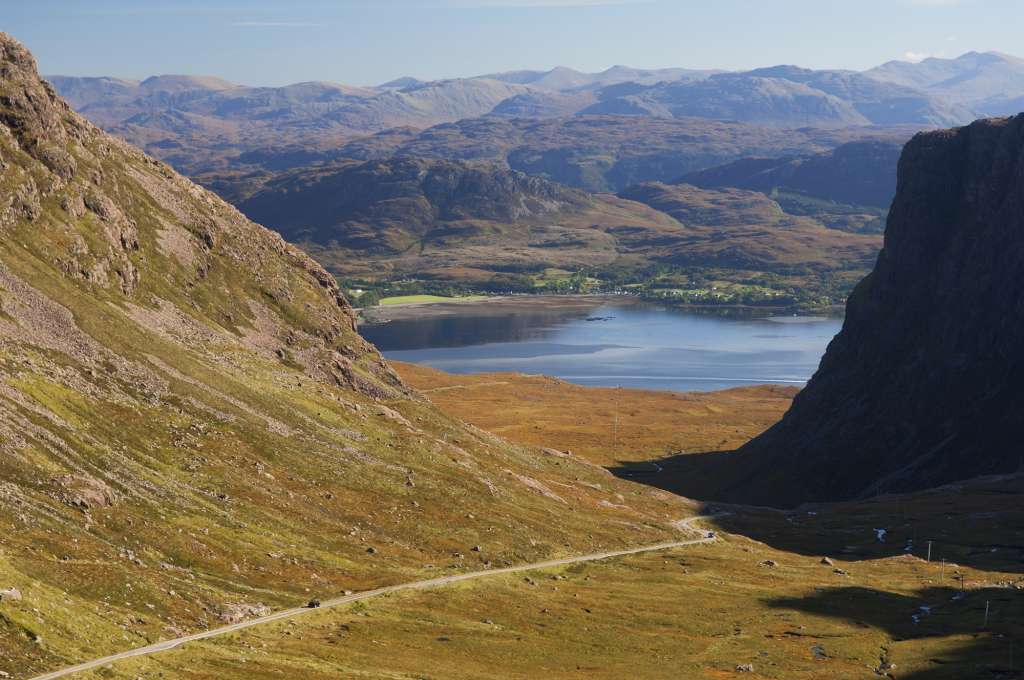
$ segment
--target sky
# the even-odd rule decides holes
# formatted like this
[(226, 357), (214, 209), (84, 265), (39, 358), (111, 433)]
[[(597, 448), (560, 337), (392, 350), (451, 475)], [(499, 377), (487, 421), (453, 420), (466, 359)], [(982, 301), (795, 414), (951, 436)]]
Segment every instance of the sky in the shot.
[(643, 68), (678, 67), (738, 70), (785, 63), (812, 68), (865, 69), (892, 59), (918, 60), (927, 56), (953, 57), (971, 50), (1022, 53), (1020, 26), (1024, 26), (1024, 2), (1017, 0), (471, 0), (16, 0), (0, 0), (0, 28), (24, 42), (35, 54), (45, 75), (103, 75), (139, 79), (156, 74), (210, 74), (246, 85), (279, 85), (316, 79), (371, 86), (405, 75), (427, 80), (521, 69), (547, 69), (560, 65), (595, 72), (619, 64)]

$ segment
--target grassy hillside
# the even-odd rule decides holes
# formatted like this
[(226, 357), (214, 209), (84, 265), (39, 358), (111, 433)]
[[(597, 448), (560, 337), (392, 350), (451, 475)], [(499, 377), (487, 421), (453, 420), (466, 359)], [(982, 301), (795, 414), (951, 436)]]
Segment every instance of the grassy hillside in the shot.
[[(578, 459), (556, 459), (512, 445), (445, 415), (405, 386), (375, 350), (356, 334), (352, 311), (329, 274), (305, 255), (159, 162), (101, 132), (75, 114), (37, 77), (32, 56), (12, 38), (0, 35), (0, 357), (0, 590), (16, 589), (22, 597), (0, 599), (0, 670), (18, 679), (81, 660), (353, 589), (409, 580), (411, 576), (513, 563), (607, 546), (656, 541), (679, 533), (670, 525), (692, 507), (663, 493), (621, 483), (601, 469)], [(487, 546), (470, 559), (453, 558), (473, 545)]]
[[(732, 533), (716, 544), (565, 569), (533, 572), (527, 577), (510, 577), (387, 598), (345, 611), (318, 612), (293, 625), (283, 623), (139, 661), (134, 660), (92, 677), (271, 678), (299, 671), (310, 678), (359, 677), (427, 678), (689, 678), (708, 680), (733, 677), (855, 679), (873, 677), (943, 680), (1018, 676), (1021, 605), (1019, 572), (1011, 566), (980, 569), (925, 562), (921, 555), (882, 554), (866, 559), (835, 557), (823, 565), (821, 555), (803, 556)], [(871, 522), (846, 524), (866, 544), (873, 540)], [(785, 535), (814, 545), (814, 531), (782, 529)], [(986, 602), (990, 611), (988, 627), (983, 626)], [(959, 576), (965, 576), (965, 593), (960, 595)]]

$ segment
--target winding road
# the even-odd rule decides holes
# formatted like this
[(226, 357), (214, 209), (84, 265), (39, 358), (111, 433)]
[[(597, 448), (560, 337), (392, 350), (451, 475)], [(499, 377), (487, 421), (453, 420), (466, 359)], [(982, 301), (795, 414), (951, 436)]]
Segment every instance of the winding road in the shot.
[[(176, 648), (187, 643), (217, 637), (264, 624), (294, 618), (310, 612), (336, 607), (401, 591), (426, 589), (449, 584), (492, 576), (516, 573), (613, 558), (713, 542), (718, 539), (712, 536), (704, 536), (697, 539), (662, 543), (621, 550), (564, 558), (509, 567), (470, 572), (383, 587), (323, 601), (319, 609), (304, 607), (292, 608), (242, 622), (160, 642), (89, 661), (37, 676), (31, 680), (50, 680), (97, 668), (130, 658), (150, 655)], [(710, 516), (696, 516), (675, 523), (676, 527), (683, 530), (700, 531), (691, 525), (698, 521), (710, 519)]]

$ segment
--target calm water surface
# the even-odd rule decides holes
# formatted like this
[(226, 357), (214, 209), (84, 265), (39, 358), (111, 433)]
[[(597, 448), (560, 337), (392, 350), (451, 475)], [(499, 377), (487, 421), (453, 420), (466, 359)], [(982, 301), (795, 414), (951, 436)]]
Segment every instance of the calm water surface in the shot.
[(551, 375), (582, 385), (617, 386), (688, 391), (721, 389), (740, 385), (770, 383), (803, 385), (815, 371), (829, 341), (841, 329), (839, 319), (783, 317), (750, 319), (711, 316), (656, 306), (633, 304), (609, 304), (586, 311), (539, 308), (525, 313), (483, 314), (468, 305), (465, 312), (452, 316), (418, 318), (362, 327), (360, 331), (390, 359), (422, 364), (453, 373), (509, 371)]

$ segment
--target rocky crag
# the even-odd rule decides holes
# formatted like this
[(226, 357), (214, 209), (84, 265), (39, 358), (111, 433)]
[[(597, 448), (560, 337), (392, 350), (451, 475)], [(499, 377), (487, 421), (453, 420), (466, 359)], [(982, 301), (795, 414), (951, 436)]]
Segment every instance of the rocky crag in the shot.
[(1024, 237), (1024, 117), (983, 120), (963, 128), (919, 134), (908, 144), (899, 163), (897, 191), (877, 266), (850, 297), (843, 329), (830, 345), (818, 371), (781, 422), (737, 452), (743, 474), (732, 478), (724, 496), (748, 502), (782, 504), (861, 497), (879, 493), (932, 487), (981, 475), (1012, 473), (1022, 468), (1024, 429)]

